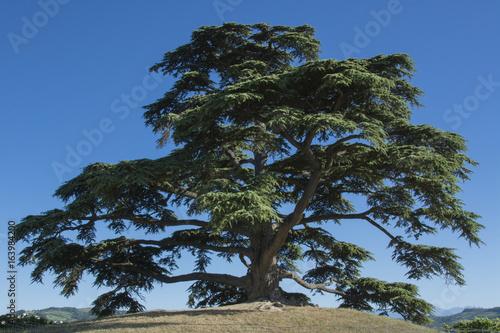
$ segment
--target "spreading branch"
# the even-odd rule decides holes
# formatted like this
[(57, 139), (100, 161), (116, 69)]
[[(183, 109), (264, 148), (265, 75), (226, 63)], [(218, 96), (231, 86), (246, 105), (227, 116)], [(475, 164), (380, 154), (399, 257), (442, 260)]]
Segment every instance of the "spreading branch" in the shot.
[(187, 247), (191, 247), (203, 250), (208, 250), (223, 253), (229, 253), (242, 254), (247, 256), (251, 256), (251, 252), (246, 248), (240, 247), (226, 247), (216, 246), (205, 243), (201, 243), (193, 241), (179, 240), (175, 240), (170, 238), (166, 238), (162, 240), (131, 239), (128, 244), (135, 245), (155, 245), (161, 248), (165, 248), (175, 246)]
[(289, 231), (294, 227), (299, 224), (303, 217), (304, 212), (312, 199), (319, 183), (322, 173), (321, 171), (314, 171), (300, 199), (297, 203), (292, 213), (285, 218), (282, 226), (281, 224), (271, 245), (264, 253), (265, 260), (263, 262), (262, 267), (267, 269), (272, 262), (272, 258), (279, 250), (285, 241)]
[(277, 126), (273, 126), (273, 130), (278, 134), (282, 135), (290, 144), (304, 154), (307, 160), (314, 169), (321, 169), (321, 164), (315, 156), (311, 148), (310, 144), (313, 137), (308, 136), (303, 144), (297, 141), (285, 130)]
[(174, 276), (170, 276), (149, 270), (145, 270), (138, 267), (132, 263), (113, 263), (97, 258), (91, 258), (91, 260), (97, 262), (110, 266), (123, 268), (122, 269), (140, 273), (140, 274), (151, 277), (160, 282), (170, 284), (179, 282), (196, 281), (200, 280), (202, 281), (213, 282), (231, 285), (239, 287), (243, 287), (246, 282), (246, 277), (239, 277), (227, 274), (221, 274), (201, 272), (194, 272), (192, 273)]
[(328, 283), (318, 284), (310, 284), (301, 279), (295, 272), (285, 271), (284, 270), (281, 274), (281, 278), (285, 279), (286, 278), (294, 280), (296, 282), (303, 287), (312, 290), (318, 290), (342, 296), (346, 296), (346, 294), (340, 291), (334, 289), (328, 288), (327, 287), (338, 281), (333, 278), (332, 277)]

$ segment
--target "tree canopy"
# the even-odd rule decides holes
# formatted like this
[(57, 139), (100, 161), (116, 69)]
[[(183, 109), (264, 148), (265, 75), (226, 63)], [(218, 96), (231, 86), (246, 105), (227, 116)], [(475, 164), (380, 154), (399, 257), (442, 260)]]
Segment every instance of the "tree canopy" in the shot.
[[(192, 281), (188, 303), (192, 307), (220, 305), (262, 299), (299, 304), (311, 301), (306, 294), (285, 292), (279, 282), (291, 278), (306, 290), (334, 294), (344, 307), (366, 310), (393, 311), (414, 322), (425, 323), (433, 307), (418, 297), (417, 286), (402, 282), (386, 282), (362, 275), (362, 263), (374, 259), (371, 253), (359, 245), (337, 239), (328, 229), (349, 220), (363, 220), (367, 227), (386, 235), (395, 262), (407, 268), (407, 277), (416, 280), (441, 276), (461, 286), (465, 283), (458, 257), (451, 248), (418, 244), (419, 236), (435, 234), (441, 229), (450, 229), (472, 245), (480, 245), (478, 215), (466, 210), (456, 194), (476, 163), (466, 155), (466, 140), (459, 135), (427, 125), (414, 125), (410, 121), (413, 110), (421, 106), (418, 99), (423, 93), (409, 82), (414, 72), (414, 63), (407, 54), (379, 55), (369, 59), (319, 59), (320, 45), (311, 26), (304, 25), (296, 27), (226, 23), (221, 26), (205, 26), (193, 32), (190, 42), (164, 54), (164, 58), (150, 69), (177, 78), (173, 87), (155, 102), (145, 107), (144, 122), (158, 134), (160, 147), (171, 141), (177, 147), (161, 158), (126, 161), (115, 164), (97, 163), (86, 166), (81, 174), (63, 184), (54, 194), (67, 204), (64, 208), (28, 216), (18, 225), (18, 237), (28, 242), (20, 259), (21, 265), (34, 264), (32, 280), (40, 283), (45, 273), (52, 273), (64, 296), (74, 295), (85, 272), (95, 277), (94, 285), (113, 289), (95, 299), (93, 312), (100, 316), (112, 314), (119, 308), (128, 308), (130, 312), (142, 311), (141, 292), (153, 289), (157, 284)], [(209, 271), (213, 256), (241, 263), (248, 272), (242, 276)], [(182, 256), (190, 254), (196, 258), (192, 273), (175, 275)], [(123, 235), (130, 227), (152, 236), (146, 239), (127, 238)], [(98, 227), (112, 230), (117, 238), (99, 240), (96, 235)], [(302, 260), (313, 263), (313, 269), (300, 273), (296, 264)], [(182, 209), (188, 218), (180, 219), (175, 214), (174, 209)]]

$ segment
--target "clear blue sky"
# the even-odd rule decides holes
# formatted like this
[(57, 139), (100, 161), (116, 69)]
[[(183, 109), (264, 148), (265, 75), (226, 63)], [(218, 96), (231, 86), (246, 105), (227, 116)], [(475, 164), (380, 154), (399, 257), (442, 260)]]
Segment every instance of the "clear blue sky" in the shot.
[[(487, 245), (480, 248), (469, 248), (466, 242), (446, 231), (436, 237), (422, 239), (425, 243), (456, 248), (465, 269), (466, 288), (447, 287), (443, 280), (415, 281), (424, 299), (443, 308), (471, 305), (482, 307), (500, 306), (500, 271), (499, 182), (500, 65), (500, 1), (427, 1), (423, 0), (343, 1), (244, 0), (158, 1), (23, 0), (0, 2), (0, 100), (1, 120), (0, 227), (0, 272), (6, 272), (6, 231), (9, 218), (19, 222), (24, 216), (63, 206), (51, 196), (63, 182), (77, 175), (85, 165), (98, 161), (111, 163), (141, 158), (156, 158), (168, 154), (168, 149), (157, 150), (154, 136), (141, 119), (141, 107), (162, 96), (173, 82), (170, 78), (148, 77), (146, 69), (161, 59), (163, 53), (187, 42), (192, 31), (204, 25), (218, 25), (225, 21), (290, 25), (310, 24), (317, 29), (317, 36), (322, 44), (322, 58), (370, 57), (378, 54), (409, 53), (416, 62), (417, 72), (412, 82), (427, 94), (421, 101), (426, 107), (416, 111), (413, 123), (428, 123), (441, 129), (458, 132), (469, 141), (469, 155), (480, 163), (460, 196), (466, 203), (468, 209), (481, 215), (486, 229), (480, 234)], [(53, 289), (51, 277), (47, 276), (44, 284), (30, 284), (30, 267), (19, 269), (17, 309), (35, 309), (53, 306), (87, 307), (103, 290), (92, 289), (88, 277), (77, 295), (67, 299), (59, 295), (60, 289)], [(331, 229), (337, 238), (360, 244), (375, 254), (377, 261), (366, 266), (365, 275), (391, 281), (405, 281), (404, 270), (391, 261), (386, 238), (360, 222), (345, 223), (344, 229)], [(164, 286), (145, 296), (147, 309), (183, 309), (187, 300), (186, 289), (190, 283)], [(6, 279), (0, 278), (0, 307), (8, 303)], [(332, 296), (326, 295), (313, 298), (321, 306), (336, 306)], [(213, 267), (237, 274), (242, 268), (236, 264)], [(291, 291), (300, 291), (291, 282), (284, 287)], [(191, 260), (187, 259), (181, 270), (189, 271)]]

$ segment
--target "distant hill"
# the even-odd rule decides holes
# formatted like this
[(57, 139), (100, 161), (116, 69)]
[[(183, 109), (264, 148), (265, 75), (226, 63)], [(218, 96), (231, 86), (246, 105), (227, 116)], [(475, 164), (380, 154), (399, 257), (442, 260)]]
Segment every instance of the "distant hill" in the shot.
[(480, 318), (484, 318), (486, 317), (490, 319), (500, 318), (500, 307), (496, 307), (488, 309), (474, 308), (465, 308), (462, 312), (458, 313), (448, 316), (434, 316), (430, 318), (434, 320), (434, 323), (430, 326), (433, 328), (442, 328), (444, 324), (452, 324), (464, 320), (473, 320), (477, 317)]
[[(474, 308), (471, 306), (468, 306), (464, 307), (456, 307), (449, 309), (444, 309), (437, 307), (434, 310), (433, 318), (434, 317), (445, 317), (460, 313), (464, 310), (468, 308)], [(393, 312), (389, 311), (388, 313), (390, 318), (399, 319), (403, 319), (403, 318), (400, 314)]]
[(72, 307), (51, 307), (46, 309), (36, 310), (20, 310), (16, 312), (19, 315), (27, 314), (28, 315), (33, 315), (53, 321), (57, 321), (70, 322), (77, 321), (88, 320), (93, 318), (90, 313), (90, 308), (83, 309), (79, 309)]
[[(90, 308), (84, 308), (80, 309), (72, 307), (51, 307), (46, 309), (38, 310), (28, 310), (30, 311), (21, 310), (15, 312), (19, 315), (27, 314), (28, 316), (33, 315), (53, 321), (61, 321), (66, 322), (83, 321), (92, 319), (96, 318), (90, 314)], [(124, 314), (127, 311), (118, 311), (118, 315)]]
[(475, 308), (472, 306), (467, 306), (465, 307), (456, 307), (449, 309), (443, 309), (436, 307), (434, 311), (434, 316), (437, 317), (444, 317), (449, 316), (460, 313), (464, 310), (470, 308)]

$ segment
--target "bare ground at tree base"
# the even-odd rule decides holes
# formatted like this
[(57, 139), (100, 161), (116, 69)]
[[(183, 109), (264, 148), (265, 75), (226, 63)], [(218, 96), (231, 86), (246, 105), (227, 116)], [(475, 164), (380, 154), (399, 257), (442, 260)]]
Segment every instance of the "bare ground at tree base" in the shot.
[(71, 323), (47, 327), (36, 332), (117, 332), (150, 333), (171, 332), (288, 332), (402, 332), (435, 332), (437, 331), (395, 319), (373, 315), (354, 310), (310, 307), (301, 307), (285, 306), (279, 303), (263, 302), (253, 302), (224, 307), (177, 311), (158, 310), (141, 313), (125, 315), (91, 321)]

